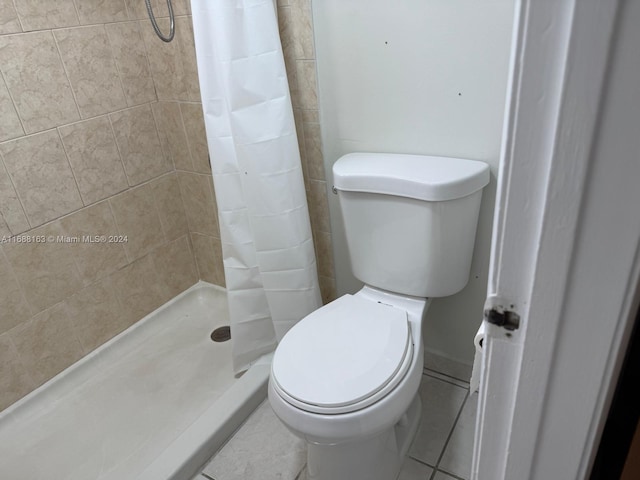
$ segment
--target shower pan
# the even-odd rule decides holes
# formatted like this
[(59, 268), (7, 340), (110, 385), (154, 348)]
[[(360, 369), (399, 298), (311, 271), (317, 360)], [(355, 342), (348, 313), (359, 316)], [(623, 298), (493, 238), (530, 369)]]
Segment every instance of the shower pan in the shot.
[(0, 479), (126, 480), (184, 480), (192, 477), (259, 403), (265, 398), (270, 363), (268, 358), (257, 362), (241, 376), (234, 376), (231, 367), (230, 343), (213, 343), (210, 337), (211, 330), (228, 322), (226, 291), (205, 282), (199, 282), (0, 414)]

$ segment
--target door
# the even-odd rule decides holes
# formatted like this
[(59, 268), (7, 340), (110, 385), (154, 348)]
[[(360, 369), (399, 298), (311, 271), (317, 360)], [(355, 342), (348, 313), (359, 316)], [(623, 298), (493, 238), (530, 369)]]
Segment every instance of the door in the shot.
[(487, 305), (511, 312), (512, 329), (490, 324), (485, 342), (472, 475), (473, 480), (575, 480), (587, 478), (638, 301), (640, 218), (640, 78), (640, 29), (640, 0), (557, 0), (553, 2), (520, 1), (516, 8), (511, 74), (496, 207)]

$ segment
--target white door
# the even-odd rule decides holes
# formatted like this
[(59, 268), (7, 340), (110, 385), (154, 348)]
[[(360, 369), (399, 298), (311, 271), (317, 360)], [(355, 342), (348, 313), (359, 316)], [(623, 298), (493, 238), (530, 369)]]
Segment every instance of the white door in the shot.
[(640, 224), (640, 28), (640, 0), (521, 0), (516, 8), (511, 77), (494, 227), (488, 303), (513, 312), (509, 320), (519, 319), (518, 327), (511, 330), (490, 324), (485, 344), (472, 475), (473, 480), (575, 480), (587, 478), (638, 303)]

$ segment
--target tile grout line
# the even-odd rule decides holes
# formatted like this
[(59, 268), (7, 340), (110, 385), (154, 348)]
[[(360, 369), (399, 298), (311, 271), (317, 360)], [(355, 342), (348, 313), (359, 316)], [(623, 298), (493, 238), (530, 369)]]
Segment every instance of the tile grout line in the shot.
[(82, 113), (80, 107), (74, 87), (71, 82), (69, 73), (66, 65), (64, 61), (58, 41), (53, 29), (49, 31), (53, 39), (56, 50), (60, 63), (65, 74), (65, 77), (75, 104), (76, 110), (78, 114), (78, 120), (83, 120), (84, 118)]
[[(176, 101), (177, 106), (179, 115), (180, 126), (182, 127), (182, 133), (184, 133), (187, 146), (187, 150), (189, 155), (190, 165), (193, 170), (195, 170), (195, 162), (194, 160), (195, 156), (193, 153), (194, 147), (192, 147), (187, 131), (186, 124), (184, 120), (184, 115), (182, 109), (182, 102)], [(174, 169), (175, 167), (175, 161), (174, 163)], [(176, 167), (176, 171), (178, 170)]]
[[(29, 226), (29, 228), (23, 232), (18, 233), (14, 234), (13, 230), (11, 228), (7, 222), (7, 226), (12, 236), (16, 236), (22, 233), (28, 232), (34, 228), (38, 228), (32, 226), (32, 222), (28, 215), (23, 201), (16, 187), (15, 182), (6, 166), (6, 161), (0, 152), (0, 170), (4, 169), (8, 179), (14, 191), (19, 204), (22, 210), (22, 212), (26, 221)], [(6, 223), (6, 218), (4, 217)]]
[(16, 13), (16, 17), (20, 26), (21, 30), (21, 32), (16, 32), (13, 34), (26, 33), (22, 20), (15, 3), (17, 1), (15, 0), (11, 0), (11, 4), (12, 4)]
[(432, 370), (428, 371), (424, 369), (422, 375), (453, 385), (467, 390), (470, 388), (468, 383), (448, 376), (444, 375)]
[(127, 107), (131, 107), (127, 93), (124, 86), (124, 81), (122, 77), (121, 68), (115, 54), (115, 50), (113, 46), (112, 38), (110, 37), (109, 33), (106, 28), (106, 24), (102, 24), (102, 28), (104, 32), (109, 47), (109, 51), (115, 67), (119, 82), (123, 95), (124, 100)]
[[(23, 136), (27, 136), (27, 131), (25, 127), (24, 122), (16, 104), (14, 97), (9, 88), (9, 86), (6, 80), (5, 75), (0, 68), (0, 78), (4, 84), (15, 111), (24, 135)], [(21, 138), (21, 136), (14, 137), (7, 140), (3, 140), (2, 142), (9, 141), (17, 138)]]
[[(435, 480), (439, 472), (449, 477), (453, 480), (469, 480), (462, 477), (439, 469), (440, 463), (449, 445), (455, 429), (460, 420), (462, 413), (467, 401), (470, 399), (470, 394), (468, 388), (453, 423), (451, 429), (447, 436), (444, 444), (435, 464), (435, 466), (415, 458), (410, 455), (406, 456), (419, 463), (432, 469), (431, 473), (426, 480)], [(216, 480), (215, 478), (203, 472), (200, 472), (203, 477), (209, 480)], [(303, 472), (305, 471), (306, 463), (295, 477), (298, 480)], [(229, 438), (226, 443), (244, 426), (245, 421)], [(453, 385), (462, 388), (459, 385)]]
[(433, 469), (435, 469), (435, 466), (428, 463), (418, 458), (414, 457), (407, 453), (406, 456), (406, 457), (411, 459), (421, 464), (429, 467)]
[(72, 166), (69, 154), (66, 146), (62, 138), (62, 135), (60, 131), (60, 127), (56, 127), (55, 130), (64, 154), (68, 166), (74, 180), (75, 185), (82, 204), (81, 208), (73, 211), (81, 210), (80, 209), (87, 206), (87, 203), (85, 203), (85, 200), (79, 187), (79, 183), (77, 179), (76, 173)]
[(439, 472), (444, 474), (453, 479), (458, 480), (467, 480), (462, 477), (460, 477), (451, 473), (441, 470), (437, 470), (433, 473), (435, 473)]
[(431, 480), (433, 480), (438, 469), (441, 461), (448, 446), (456, 426), (457, 425), (463, 410), (470, 396), (469, 391), (466, 391), (465, 397), (457, 414), (454, 422), (445, 442), (445, 443), (439, 456), (436, 463), (434, 473), (432, 476)]
[(430, 375), (436, 374), (437, 375), (444, 377), (446, 377), (452, 381), (460, 382), (468, 385), (469, 381), (456, 377), (452, 375), (441, 372), (432, 368), (427, 367), (423, 367), (423, 374)]
[(307, 463), (305, 460), (305, 462), (301, 469), (296, 476), (294, 480), (298, 480), (302, 479), (302, 475), (305, 471), (307, 467)]

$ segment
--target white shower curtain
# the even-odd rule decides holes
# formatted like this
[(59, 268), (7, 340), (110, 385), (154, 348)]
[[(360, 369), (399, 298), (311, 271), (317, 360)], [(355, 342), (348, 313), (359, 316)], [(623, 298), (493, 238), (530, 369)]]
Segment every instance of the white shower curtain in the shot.
[(201, 94), (219, 215), (225, 273), (231, 321), (233, 361), (235, 372), (242, 371), (263, 354), (272, 351), (285, 333), (299, 320), (321, 305), (314, 251), (292, 108), (273, 0), (191, 0)]

